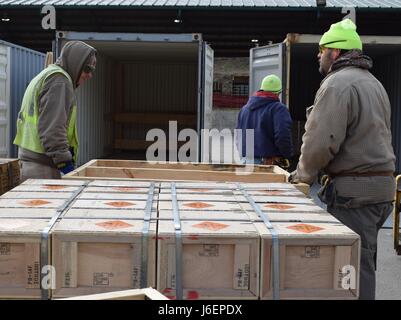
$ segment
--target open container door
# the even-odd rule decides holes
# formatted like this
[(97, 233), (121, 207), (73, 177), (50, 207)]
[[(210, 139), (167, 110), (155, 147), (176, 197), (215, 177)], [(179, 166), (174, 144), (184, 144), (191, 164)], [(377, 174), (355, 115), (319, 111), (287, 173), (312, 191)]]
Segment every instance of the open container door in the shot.
[(198, 130), (198, 161), (204, 161), (209, 159), (210, 150), (203, 149), (202, 129), (212, 129), (212, 119), (213, 97), (213, 81), (214, 59), (214, 50), (205, 42), (200, 42), (199, 77), (199, 85), (200, 83), (198, 94), (198, 122), (197, 126)]
[(286, 104), (287, 97), (287, 93), (286, 56), (286, 47), (284, 43), (279, 43), (260, 47), (255, 47), (250, 50), (250, 66), (249, 89), (249, 95), (251, 95), (260, 88), (261, 83), (264, 77), (270, 74), (274, 74), (280, 78), (282, 82), (282, 92), (280, 96), (282, 102)]

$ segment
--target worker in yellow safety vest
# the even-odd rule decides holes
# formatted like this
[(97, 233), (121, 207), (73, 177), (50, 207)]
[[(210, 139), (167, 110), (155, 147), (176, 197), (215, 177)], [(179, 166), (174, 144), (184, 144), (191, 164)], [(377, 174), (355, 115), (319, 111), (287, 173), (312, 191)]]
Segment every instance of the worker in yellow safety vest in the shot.
[(77, 162), (78, 152), (77, 117), (77, 110), (75, 94), (76, 88), (92, 77), (96, 66), (96, 50), (82, 41), (70, 41), (65, 44), (55, 64), (51, 64), (36, 76), (29, 84), (25, 92), (17, 121), (17, 132), (14, 142), (19, 148), (18, 156), (21, 168), (21, 180), (23, 181), (29, 178), (54, 179), (61, 179), (61, 174), (65, 174), (73, 170)]

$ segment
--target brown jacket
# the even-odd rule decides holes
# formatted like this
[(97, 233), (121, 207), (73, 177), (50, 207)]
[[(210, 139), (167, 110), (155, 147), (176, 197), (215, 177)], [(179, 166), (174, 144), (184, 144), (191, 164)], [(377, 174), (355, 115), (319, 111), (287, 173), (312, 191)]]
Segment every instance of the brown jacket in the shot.
[(56, 64), (62, 67), (71, 77), (73, 81), (72, 86), (67, 78), (60, 74), (57, 74), (47, 79), (39, 96), (39, 103), (38, 110), (39, 114), (38, 125), (38, 131), (41, 142), (45, 150), (45, 154), (40, 154), (21, 148), (19, 150), (19, 158), (23, 160), (36, 162), (55, 167), (57, 164), (70, 161), (72, 158), (67, 141), (67, 127), (72, 107), (75, 103), (75, 95), (74, 91), (77, 86), (77, 82), (88, 59), (96, 50), (83, 42), (77, 41), (69, 41), (63, 48)]
[[(332, 175), (348, 173), (395, 172), (395, 157), (391, 141), (391, 109), (389, 100), (386, 92), (382, 85), (367, 69), (353, 66), (346, 66), (328, 74), (322, 82), (316, 95), (314, 105), (308, 109), (309, 115), (305, 127), (306, 131), (303, 137), (300, 160), (296, 171), (293, 175), (293, 182), (304, 182), (310, 184), (314, 182), (320, 170)], [(356, 197), (369, 195), (380, 194), (374, 202), (393, 200), (394, 179), (390, 177), (378, 177), (374, 178), (358, 177), (337, 178), (338, 190), (341, 195)]]

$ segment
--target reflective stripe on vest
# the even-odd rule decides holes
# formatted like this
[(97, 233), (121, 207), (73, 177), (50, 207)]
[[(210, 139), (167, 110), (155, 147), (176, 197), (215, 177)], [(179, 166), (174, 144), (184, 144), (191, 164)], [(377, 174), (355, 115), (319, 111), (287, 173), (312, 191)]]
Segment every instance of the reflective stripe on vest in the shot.
[[(17, 134), (13, 143), (25, 149), (38, 153), (44, 154), (45, 152), (44, 148), (40, 140), (38, 132), (38, 121), (39, 115), (38, 110), (39, 96), (43, 88), (44, 83), (47, 78), (54, 74), (59, 73), (65, 76), (72, 85), (72, 79), (66, 71), (57, 65), (52, 64), (41, 72), (31, 81), (26, 90), (23, 99), (20, 112), (19, 111), (17, 122)], [(69, 116), (67, 131), (67, 141), (70, 148), (73, 148), (74, 153), (73, 160), (76, 164), (78, 155), (78, 142), (76, 118), (77, 108), (74, 103)]]

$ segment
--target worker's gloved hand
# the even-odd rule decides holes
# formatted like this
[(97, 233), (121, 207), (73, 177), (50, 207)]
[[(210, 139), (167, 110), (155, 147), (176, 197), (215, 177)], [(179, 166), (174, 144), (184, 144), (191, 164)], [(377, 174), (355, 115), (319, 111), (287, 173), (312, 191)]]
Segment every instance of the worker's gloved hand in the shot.
[(296, 171), (294, 171), (289, 175), (288, 180), (288, 182), (294, 184), (299, 183), (299, 182), (296, 176)]
[(74, 159), (73, 161), (74, 158), (74, 154), (75, 155), (73, 147), (69, 147), (69, 150), (71, 154), (72, 158), (72, 162), (75, 167)]
[(75, 169), (73, 164), (72, 161), (68, 161), (68, 162), (61, 163), (56, 166), (61, 173), (66, 174), (74, 170)]

